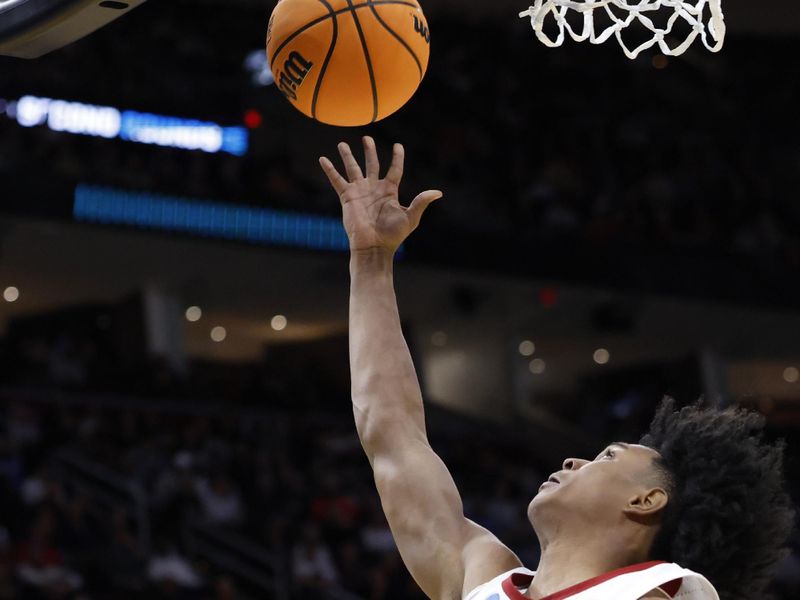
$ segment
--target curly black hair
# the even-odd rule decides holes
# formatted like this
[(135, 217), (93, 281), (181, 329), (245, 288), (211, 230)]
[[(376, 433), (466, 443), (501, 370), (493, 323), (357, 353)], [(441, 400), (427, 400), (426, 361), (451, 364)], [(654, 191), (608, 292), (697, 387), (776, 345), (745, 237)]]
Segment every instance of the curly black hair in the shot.
[(795, 514), (784, 483), (783, 470), (784, 441), (769, 443), (763, 440), (764, 418), (760, 414), (733, 407), (722, 409), (706, 407), (703, 400), (675, 411), (675, 400), (666, 396), (658, 408), (649, 430), (640, 440), (641, 444), (657, 450), (660, 455), (655, 464), (665, 484), (669, 499), (650, 553), (652, 559), (673, 562), (706, 576), (716, 588), (722, 600), (754, 600), (763, 598), (774, 568), (786, 554), (785, 545), (794, 525)]

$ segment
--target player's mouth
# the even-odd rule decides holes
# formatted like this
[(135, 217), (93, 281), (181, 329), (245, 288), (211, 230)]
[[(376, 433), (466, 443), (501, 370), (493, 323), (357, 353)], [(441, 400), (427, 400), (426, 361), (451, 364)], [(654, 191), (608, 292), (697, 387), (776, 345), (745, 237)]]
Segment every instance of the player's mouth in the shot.
[(560, 481), (555, 476), (551, 475), (549, 479), (542, 484), (541, 485), (539, 489), (541, 490), (542, 489), (546, 486), (552, 486), (559, 485)]

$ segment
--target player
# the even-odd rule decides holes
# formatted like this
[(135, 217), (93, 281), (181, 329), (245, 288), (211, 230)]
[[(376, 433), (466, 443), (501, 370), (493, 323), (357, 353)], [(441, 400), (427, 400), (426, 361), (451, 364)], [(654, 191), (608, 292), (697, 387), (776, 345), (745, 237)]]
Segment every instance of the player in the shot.
[(464, 517), (460, 495), (449, 472), (428, 443), (421, 393), (410, 354), (402, 334), (393, 284), (393, 253), (418, 225), (426, 208), (443, 194), (437, 190), (422, 192), (405, 208), (398, 202), (398, 188), (403, 173), (404, 149), (397, 143), (386, 178), (381, 179), (374, 140), (365, 137), (366, 170), (364, 174), (347, 144), (338, 145), (348, 178), (344, 178), (325, 156), (319, 162), (340, 198), (351, 251), (350, 348), (353, 410), (358, 433), (372, 469), (385, 513), (404, 562), (423, 591), (433, 600), (631, 600), (675, 597), (690, 600), (760, 599), (794, 520), (792, 509), (782, 481), (782, 447), (761, 442), (762, 417), (739, 410), (712, 410), (693, 405), (675, 413), (673, 401), (665, 400), (640, 444), (612, 443), (592, 460), (569, 458), (540, 488), (527, 510), (542, 550), (537, 571), (526, 570), (515, 555), (490, 532)]

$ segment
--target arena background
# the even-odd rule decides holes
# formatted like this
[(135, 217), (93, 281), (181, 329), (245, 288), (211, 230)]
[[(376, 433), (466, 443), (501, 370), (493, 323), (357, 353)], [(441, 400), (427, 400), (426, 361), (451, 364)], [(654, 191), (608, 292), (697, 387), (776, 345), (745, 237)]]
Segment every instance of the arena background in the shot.
[[(344, 130), (319, 125), (297, 113), (271, 85), (262, 50), (271, 1), (151, 1), (86, 39), (34, 61), (0, 58), (0, 521), (0, 598), (275, 598), (402, 599), (422, 597), (398, 559), (351, 422), (346, 328), (349, 279), (337, 204), (317, 166), (317, 157), (368, 132), (385, 151), (394, 140), (407, 145), (406, 194), (437, 187), (447, 193), (404, 247), (396, 274), (400, 309), (426, 397), (432, 443), (456, 476), (469, 516), (492, 529), (532, 567), (538, 550), (523, 510), (545, 475), (567, 456), (591, 455), (611, 439), (639, 439), (662, 395), (749, 406), (766, 414), (770, 436), (788, 440), (787, 475), (795, 498), (800, 498), (800, 227), (799, 10), (794, 2), (724, 0), (730, 37), (720, 55), (695, 47), (678, 59), (647, 52), (630, 62), (614, 44), (545, 49), (518, 14), (525, 2), (424, 1), (432, 36), (431, 66), (417, 95), (399, 114), (366, 129)], [(800, 597), (800, 538), (793, 534), (794, 553), (782, 564), (772, 589), (780, 600)], [(177, 122), (195, 130), (190, 139), (159, 138), (160, 128)]]

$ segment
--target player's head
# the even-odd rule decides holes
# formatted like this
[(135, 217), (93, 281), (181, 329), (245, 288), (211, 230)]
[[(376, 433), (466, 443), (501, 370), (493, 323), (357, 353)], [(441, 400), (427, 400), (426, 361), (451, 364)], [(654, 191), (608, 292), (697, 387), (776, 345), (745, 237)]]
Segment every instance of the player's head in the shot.
[(584, 532), (588, 535), (603, 535), (603, 530), (624, 536), (650, 559), (670, 561), (703, 574), (714, 584), (723, 600), (760, 597), (774, 566), (784, 554), (783, 547), (795, 520), (790, 500), (784, 488), (782, 468), (783, 443), (770, 444), (762, 440), (764, 420), (760, 415), (735, 408), (721, 410), (702, 407), (701, 403), (676, 411), (673, 399), (664, 399), (648, 431), (637, 445), (612, 444), (593, 460), (568, 459), (555, 475), (562, 483), (545, 485), (531, 503), (529, 514), (543, 543), (557, 531)]
[(575, 537), (599, 535), (604, 536), (609, 532), (629, 538), (629, 543), (643, 549), (637, 553), (641, 556), (651, 544), (657, 532), (661, 514), (668, 503), (668, 491), (661, 469), (657, 466), (658, 452), (644, 445), (615, 442), (605, 447), (594, 459), (568, 458), (562, 463), (562, 469), (552, 474), (529, 506), (529, 516), (543, 545), (549, 543), (554, 537), (564, 535)]

